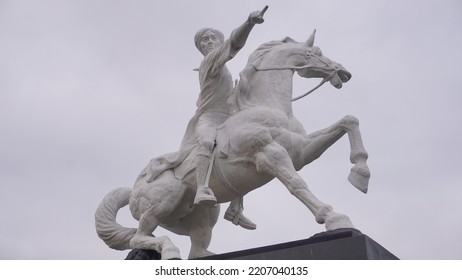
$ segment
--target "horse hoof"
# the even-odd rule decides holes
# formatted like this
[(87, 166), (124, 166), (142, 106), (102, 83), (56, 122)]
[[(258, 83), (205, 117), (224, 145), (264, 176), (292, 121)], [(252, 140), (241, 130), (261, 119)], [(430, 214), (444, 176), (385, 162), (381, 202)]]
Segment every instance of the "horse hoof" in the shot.
[(207, 250), (191, 250), (190, 255), (189, 253), (188, 259), (197, 259), (206, 257), (215, 255), (215, 253), (213, 253)]
[(349, 217), (343, 214), (335, 213), (333, 213), (326, 218), (325, 223), (326, 230), (333, 230), (343, 228), (354, 228), (354, 227)]
[(368, 189), (368, 186), (370, 175), (369, 171), (367, 167), (368, 166), (359, 168), (355, 166), (351, 169), (351, 171), (348, 177), (348, 181), (355, 187), (359, 190), (364, 193), (367, 193)]
[(178, 248), (172, 245), (172, 246), (163, 249), (161, 253), (161, 259), (164, 260), (180, 260), (181, 258), (180, 252)]

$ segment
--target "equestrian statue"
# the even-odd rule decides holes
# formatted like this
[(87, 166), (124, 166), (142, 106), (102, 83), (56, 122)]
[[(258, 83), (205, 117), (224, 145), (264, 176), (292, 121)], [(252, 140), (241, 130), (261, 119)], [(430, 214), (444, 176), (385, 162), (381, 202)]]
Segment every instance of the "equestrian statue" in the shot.
[[(314, 46), (315, 30), (306, 42), (298, 42), (288, 37), (262, 44), (251, 54), (238, 82), (233, 82), (226, 65), (243, 47), (253, 27), (264, 22), (263, 17), (267, 6), (263, 10), (252, 12), (244, 23), (233, 31), (226, 41), (221, 31), (211, 28), (203, 28), (194, 36), (195, 46), (205, 56), (198, 70), (200, 89), (196, 112), (189, 123), (179, 150), (152, 159), (141, 172), (132, 188), (117, 188), (106, 194), (96, 211), (95, 222), (98, 235), (109, 247), (117, 250), (138, 249), (154, 250), (160, 253), (162, 259), (180, 259), (180, 251), (167, 236), (154, 236), (154, 231), (160, 226), (176, 234), (190, 236), (191, 246), (188, 258), (199, 258), (213, 254), (208, 249), (212, 236), (213, 227), (218, 221), (221, 203), (231, 202), (223, 218), (246, 229), (253, 230), (257, 226), (243, 214), (243, 199), (246, 194), (277, 178), (288, 190), (311, 211), (316, 222), (325, 225), (326, 230), (354, 227), (348, 216), (334, 211), (330, 205), (319, 200), (309, 189), (305, 181), (296, 171), (319, 158), (329, 147), (347, 133), (350, 144), (350, 160), (353, 165), (348, 178), (349, 182), (363, 193), (367, 192), (370, 173), (366, 162), (368, 155), (363, 145), (357, 117), (348, 115), (328, 127), (309, 134), (293, 114), (292, 102), (302, 97), (292, 97), (293, 77), (295, 73), (304, 78), (322, 78), (319, 86), (328, 82), (337, 89), (350, 80), (351, 74), (340, 64), (326, 57), (318, 47)], [(139, 223), (137, 228), (126, 228), (116, 222), (117, 210), (128, 205), (132, 215)]]

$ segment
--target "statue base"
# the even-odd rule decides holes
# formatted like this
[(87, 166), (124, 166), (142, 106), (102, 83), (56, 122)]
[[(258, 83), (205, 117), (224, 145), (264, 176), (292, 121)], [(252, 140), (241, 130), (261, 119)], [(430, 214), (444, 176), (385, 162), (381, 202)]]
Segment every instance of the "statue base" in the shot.
[[(368, 236), (355, 229), (337, 229), (316, 234), (307, 239), (278, 244), (256, 248), (220, 254), (199, 258), (197, 260), (398, 260), (398, 258)], [(160, 259), (160, 254), (154, 251), (134, 249), (130, 252), (126, 259), (140, 259), (149, 260)]]
[(355, 229), (338, 229), (336, 230), (319, 233), (307, 239), (239, 251), (221, 254), (205, 257), (199, 259), (218, 260), (398, 260), (398, 258), (368, 236)]

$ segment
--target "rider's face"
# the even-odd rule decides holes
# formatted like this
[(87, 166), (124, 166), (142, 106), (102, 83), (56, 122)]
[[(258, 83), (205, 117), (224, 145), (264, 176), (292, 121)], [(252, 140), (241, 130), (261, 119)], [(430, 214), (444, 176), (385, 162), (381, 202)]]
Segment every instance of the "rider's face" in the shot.
[(206, 55), (212, 51), (222, 43), (219, 38), (215, 33), (210, 30), (207, 30), (202, 36), (200, 41), (200, 45), (202, 52), (203, 50), (204, 55)]

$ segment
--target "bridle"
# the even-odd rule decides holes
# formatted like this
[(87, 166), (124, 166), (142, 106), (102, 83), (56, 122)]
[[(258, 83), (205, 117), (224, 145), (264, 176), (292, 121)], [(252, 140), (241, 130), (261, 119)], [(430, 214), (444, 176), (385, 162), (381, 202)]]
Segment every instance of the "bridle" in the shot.
[[(301, 70), (309, 68), (309, 65), (299, 66), (289, 66), (269, 67), (261, 68), (256, 66), (252, 64), (251, 66), (257, 71), (261, 71), (282, 70), (292, 70), (294, 71)], [(329, 75), (322, 80), (319, 84), (312, 89), (307, 92), (306, 93), (292, 99), (292, 102), (296, 101), (305, 97), (313, 92), (320, 87), (334, 76), (337, 74), (340, 69), (340, 67), (336, 65), (335, 67), (335, 71), (334, 71)], [(325, 64), (325, 65), (329, 67), (329, 64), (318, 56), (314, 55), (311, 49), (312, 48), (310, 48), (306, 50), (305, 57), (308, 59), (314, 58)]]

